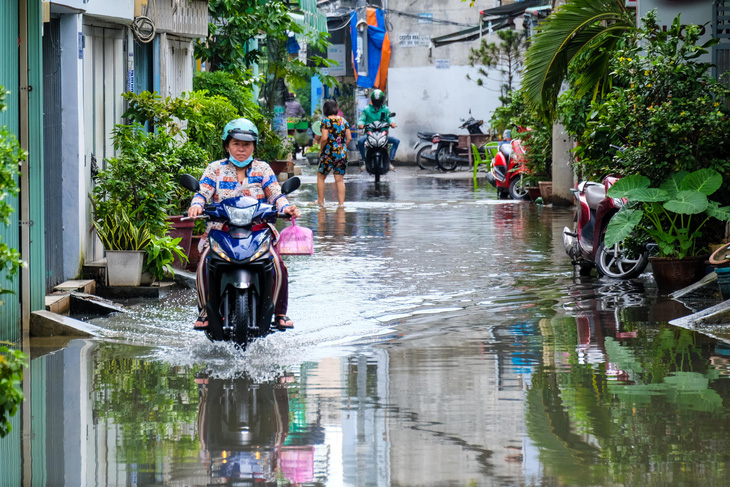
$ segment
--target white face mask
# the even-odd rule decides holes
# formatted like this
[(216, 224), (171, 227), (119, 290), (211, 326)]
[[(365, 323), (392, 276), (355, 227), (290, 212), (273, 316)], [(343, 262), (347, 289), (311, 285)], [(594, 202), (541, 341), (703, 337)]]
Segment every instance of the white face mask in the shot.
[(242, 168), (245, 167), (251, 163), (253, 159), (253, 155), (249, 156), (246, 160), (242, 161), (239, 161), (229, 154), (229, 161), (233, 163), (236, 167)]

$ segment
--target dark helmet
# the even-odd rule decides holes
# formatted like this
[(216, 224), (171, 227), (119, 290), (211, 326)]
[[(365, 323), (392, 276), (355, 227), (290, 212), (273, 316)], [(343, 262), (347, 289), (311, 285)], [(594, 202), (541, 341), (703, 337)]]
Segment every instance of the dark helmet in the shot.
[(382, 90), (376, 89), (371, 93), (370, 97), (373, 105), (377, 108), (378, 108), (383, 105), (383, 104), (385, 100), (385, 95)]

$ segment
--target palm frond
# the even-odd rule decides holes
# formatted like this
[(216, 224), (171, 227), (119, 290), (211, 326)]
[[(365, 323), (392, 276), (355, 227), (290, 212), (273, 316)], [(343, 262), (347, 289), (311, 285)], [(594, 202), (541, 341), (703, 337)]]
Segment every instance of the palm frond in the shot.
[(531, 45), (526, 52), (522, 84), (528, 104), (551, 121), (554, 117), (556, 100), (562, 84), (567, 76), (570, 65), (579, 56), (589, 52), (588, 61), (581, 66), (577, 88), (579, 92), (586, 93), (599, 87), (605, 87), (607, 82), (610, 51), (616, 47), (618, 41), (625, 33), (636, 29), (635, 20), (620, 0), (570, 0), (539, 24)]

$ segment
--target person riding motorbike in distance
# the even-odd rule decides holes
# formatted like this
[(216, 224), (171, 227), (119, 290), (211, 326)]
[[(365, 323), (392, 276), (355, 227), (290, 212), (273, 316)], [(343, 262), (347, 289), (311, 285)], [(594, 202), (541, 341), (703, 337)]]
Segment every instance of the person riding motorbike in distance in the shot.
[[(192, 218), (201, 215), (206, 204), (240, 196), (244, 196), (267, 201), (270, 205), (275, 205), (280, 213), (295, 218), (300, 216), (298, 209), (283, 195), (275, 174), (269, 165), (253, 156), (258, 138), (258, 129), (249, 119), (239, 118), (228, 122), (224, 128), (221, 139), (228, 157), (208, 164), (199, 183), (200, 189), (194, 196), (188, 211), (188, 216)], [(288, 294), (288, 274), (286, 266), (279, 255), (276, 243), (271, 248), (274, 276), (273, 294), (275, 306), (275, 326), (280, 329), (293, 328), (293, 321), (287, 316)], [(205, 330), (208, 324), (206, 318), (207, 286), (206, 260), (209, 250), (207, 235), (212, 228), (221, 229), (223, 224), (217, 222), (208, 222), (205, 234), (200, 240), (199, 248), (201, 255), (197, 270), (198, 306), (200, 314), (195, 324), (195, 329)], [(278, 232), (272, 227), (274, 234), (278, 241)]]
[[(371, 103), (364, 109), (358, 122), (358, 128), (362, 129), (366, 125), (376, 121), (383, 121), (388, 123), (394, 129), (397, 125), (391, 121), (390, 109), (384, 103), (385, 99), (385, 95), (381, 90), (377, 89), (370, 94)], [(357, 144), (363, 163), (361, 163), (361, 171), (364, 171), (365, 149), (365, 144), (367, 137), (366, 134), (358, 139)], [(390, 151), (390, 160), (393, 161), (400, 142), (398, 139), (389, 135), (388, 142), (391, 146)], [(396, 170), (391, 162), (390, 167), (391, 172)]]

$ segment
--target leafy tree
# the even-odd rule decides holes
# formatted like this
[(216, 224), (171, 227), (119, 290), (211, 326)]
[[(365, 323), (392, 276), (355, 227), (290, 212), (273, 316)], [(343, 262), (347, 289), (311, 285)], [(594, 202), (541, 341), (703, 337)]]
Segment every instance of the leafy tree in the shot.
[[(5, 200), (10, 196), (17, 196), (19, 189), (16, 180), (18, 176), (18, 165), (20, 161), (25, 160), (26, 154), (15, 137), (6, 126), (1, 126), (0, 131), (0, 223), (8, 226), (13, 207)], [(18, 250), (11, 248), (0, 240), (0, 272), (7, 271), (7, 277), (14, 276), (23, 264)], [(4, 98), (8, 93), (0, 85), (0, 112), (5, 110)], [(0, 294), (11, 292), (0, 287)]]
[(210, 0), (209, 11), (212, 22), (209, 26), (209, 36), (195, 46), (196, 56), (209, 64), (210, 71), (221, 70), (236, 74), (243, 74), (248, 66), (262, 64), (264, 77), (254, 81), (263, 85), (263, 93), (268, 111), (272, 112), (276, 97), (276, 89), (284, 79), (296, 88), (308, 83), (312, 76), (319, 75), (325, 85), (333, 85), (337, 83), (333, 77), (323, 74), (319, 68), (331, 66), (330, 60), (314, 54), (304, 61), (296, 55), (290, 55), (287, 49), (287, 43), (290, 37), (295, 35), (305, 40), (311, 52), (326, 52), (329, 35), (325, 33), (314, 33), (296, 23), (282, 0)]
[[(474, 81), (480, 86), (484, 85), (483, 78), (487, 78), (489, 74), (488, 70), (495, 69), (502, 75), (504, 81), (500, 88), (500, 100), (504, 106), (510, 102), (510, 93), (512, 92), (516, 76), (520, 74), (523, 63), (522, 57), (526, 42), (525, 33), (514, 30), (501, 30), (496, 33), (501, 41), (498, 45), (496, 42), (488, 43), (484, 38), (477, 49), (470, 49), (469, 62), (471, 66), (476, 68), (478, 75)], [(472, 79), (468, 74), (467, 79)]]
[(562, 84), (571, 69), (576, 75), (574, 82), (575, 91), (579, 97), (591, 92), (595, 98), (600, 93), (606, 93), (611, 86), (610, 59), (626, 34), (636, 30), (634, 15), (625, 8), (624, 0), (569, 0), (537, 26), (537, 32), (525, 54), (524, 76), (522, 81), (528, 104), (552, 122), (554, 117), (557, 99)]

